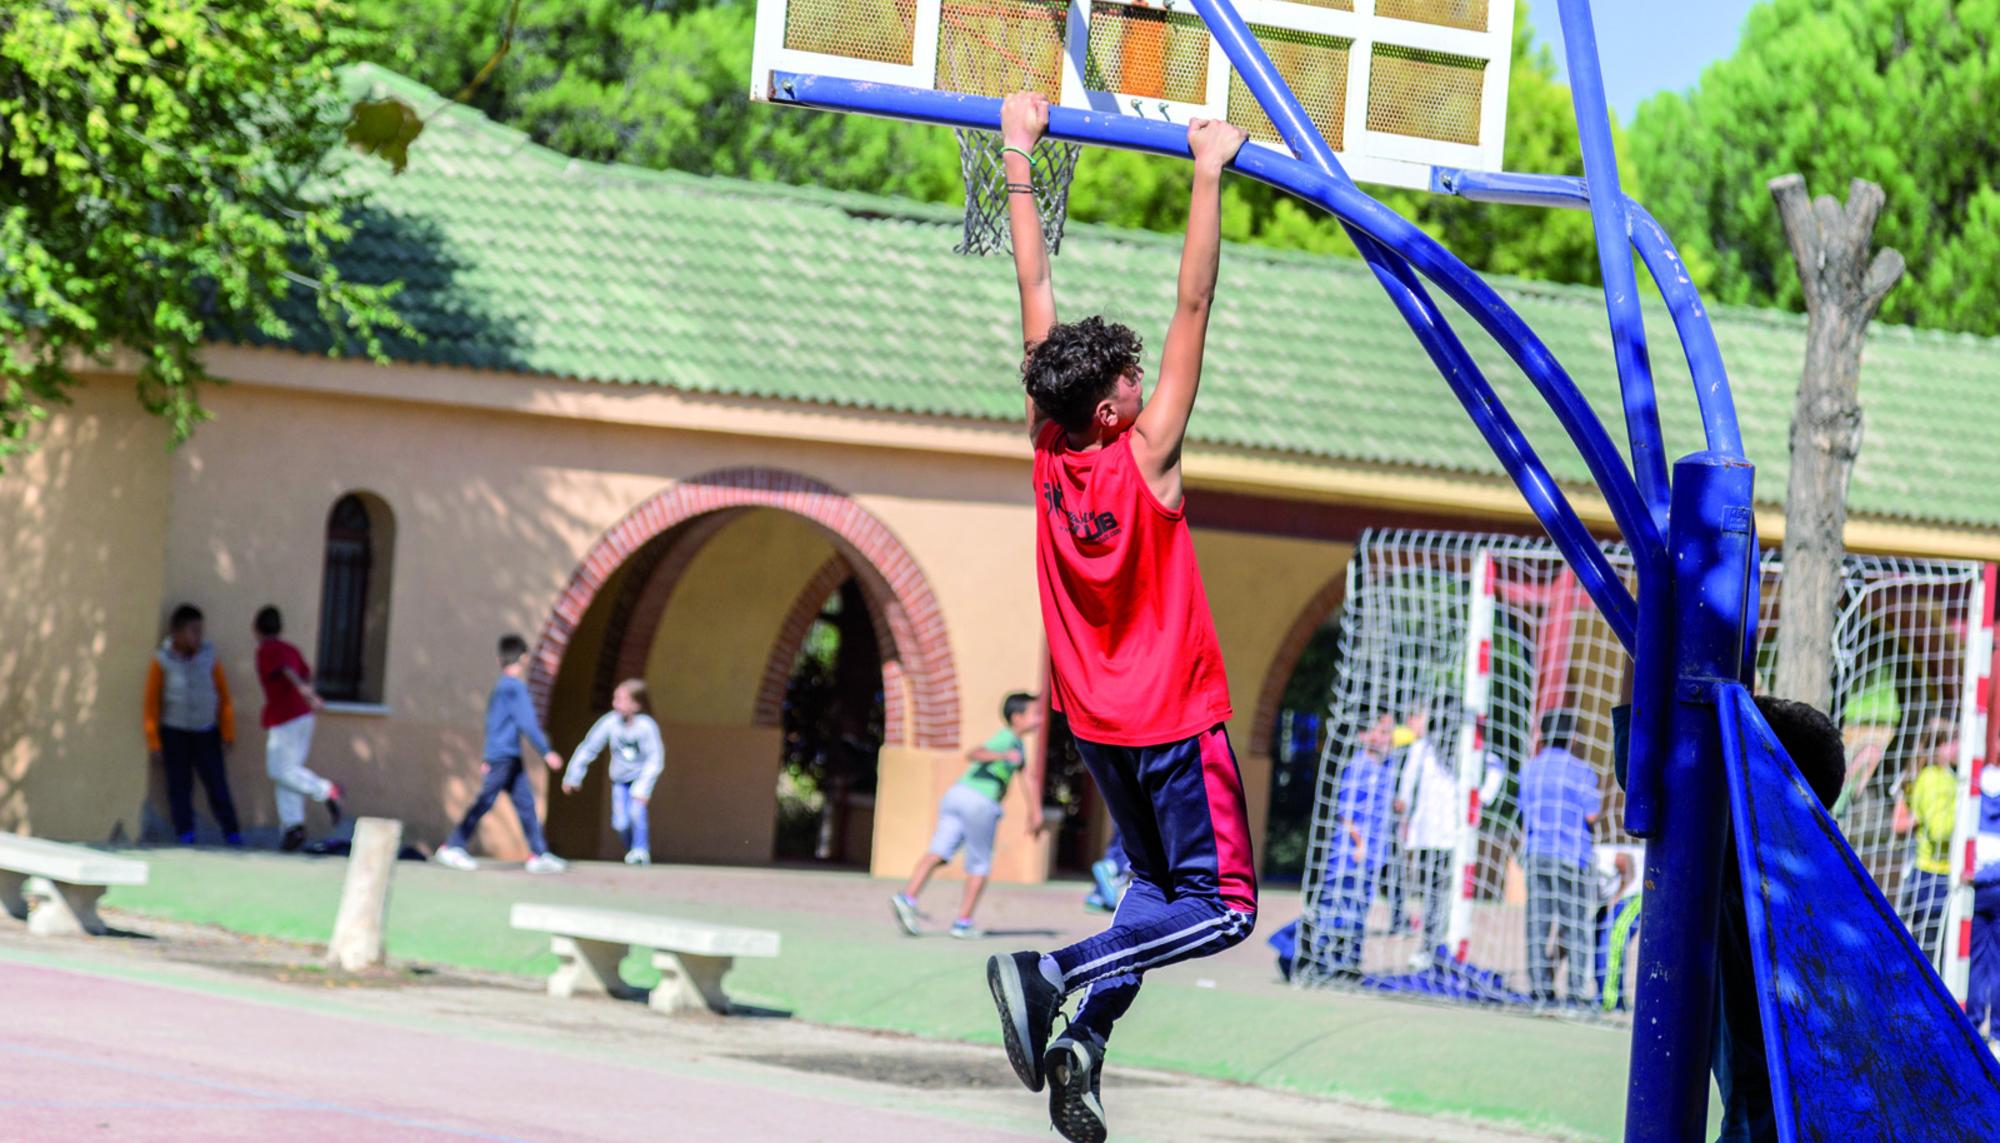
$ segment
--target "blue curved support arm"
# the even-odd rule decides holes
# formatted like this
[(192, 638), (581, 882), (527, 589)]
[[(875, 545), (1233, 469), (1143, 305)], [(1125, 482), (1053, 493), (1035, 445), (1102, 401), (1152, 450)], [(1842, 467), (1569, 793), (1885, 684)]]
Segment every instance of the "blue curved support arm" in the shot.
[[(1626, 199), (1632, 242), (1660, 291), (1676, 327), (1691, 374), (1707, 451), (1740, 458), (1745, 454), (1731, 388), (1706, 307), (1669, 235), (1641, 203)], [(1588, 209), (1591, 197), (1587, 180), (1569, 176), (1440, 169), (1433, 176), (1433, 189), (1475, 201), (1551, 208)]]
[(1506, 408), (1415, 277), (1409, 265), (1366, 234), (1349, 227), (1358, 247), (1454, 394), (1518, 488), (1530, 508), (1576, 572), (1579, 582), (1598, 604), (1621, 640), (1641, 638), (1635, 632), (1637, 608), (1593, 536), (1587, 531)]
[(1688, 362), (1708, 450), (1737, 458), (1746, 458), (1729, 380), (1704, 302), (1687, 271), (1686, 264), (1662, 226), (1641, 204), (1627, 199), (1633, 239), (1672, 316)]
[[(1545, 396), (1582, 451), (1635, 553), (1664, 555), (1664, 544), (1615, 448), (1562, 367), (1498, 294), (1422, 231), (1344, 181), (1262, 147), (1244, 147), (1232, 168), (1322, 207), (1403, 258), (1439, 286), (1505, 347)], [(998, 125), (999, 99), (786, 72), (772, 75), (774, 99), (800, 105), (988, 131)], [(1516, 482), (1627, 649), (1638, 643), (1637, 605), (1532, 451), (1522, 439), (1518, 448), (1496, 446), (1504, 463), (1514, 460)], [(1185, 158), (1190, 156), (1183, 127), (1120, 114), (1052, 107), (1047, 134), (1055, 139)], [(1520, 438), (1510, 420), (1479, 424), (1490, 443), (1504, 441), (1507, 431)], [(1467, 405), (1504, 411), (1490, 389), (1460, 397)]]
[[(1739, 425), (1726, 372), (1705, 306), (1665, 231), (1640, 204), (1626, 199), (1632, 239), (1667, 304), (1686, 354), (1709, 452), (1737, 459), (1744, 457)], [(1652, 836), (1658, 823), (1659, 779), (1670, 742), (1671, 682), (1671, 618), (1655, 585), (1664, 585), (1669, 570), (1660, 567), (1648, 578), (1641, 564), (1639, 653), (1635, 657), (1636, 672), (1625, 817), (1627, 829), (1639, 836)], [(1477, 201), (1584, 210), (1591, 204), (1588, 180), (1567, 176), (1439, 169), (1433, 176), (1433, 189)]]
[[(1599, 549), (1491, 386), (1406, 261), (1354, 225), (1342, 219), (1344, 229), (1543, 526), (1579, 576), (1587, 591), (1628, 641), (1636, 641), (1636, 604), (1627, 612), (1629, 598)], [(1359, 194), (1357, 187), (1229, 0), (1192, 0), (1196, 10), (1292, 152), (1322, 174)]]
[(1287, 146), (1301, 159), (1339, 181), (1352, 185), (1352, 181), (1260, 44), (1253, 36), (1230, 0), (1193, 0), (1194, 8)]
[(1586, 175), (1604, 192), (1589, 202), (1624, 408), (1633, 472), (1657, 525), (1665, 530), (1668, 505), (1667, 469), (1645, 330), (1632, 261), (1627, 202), (1622, 192), (1604, 94), (1589, 0), (1558, 0), (1567, 62)]
[[(1583, 456), (1629, 543), (1638, 550), (1664, 549), (1664, 520), (1637, 488), (1601, 423), (1573, 382), (1541, 341), (1478, 276), (1423, 232), (1357, 188), (1319, 134), (1258, 41), (1251, 34), (1231, 0), (1194, 0), (1195, 8), (1216, 41), (1289, 147), (1339, 188), (1345, 207), (1314, 198), (1352, 228), (1353, 224), (1410, 261), (1464, 307), (1516, 361), (1543, 396)], [(1251, 174), (1264, 156), (1253, 154), (1238, 161), (1238, 169)], [(1660, 465), (1662, 500), (1664, 506), (1664, 465)], [(1655, 418), (1654, 451), (1659, 451)]]

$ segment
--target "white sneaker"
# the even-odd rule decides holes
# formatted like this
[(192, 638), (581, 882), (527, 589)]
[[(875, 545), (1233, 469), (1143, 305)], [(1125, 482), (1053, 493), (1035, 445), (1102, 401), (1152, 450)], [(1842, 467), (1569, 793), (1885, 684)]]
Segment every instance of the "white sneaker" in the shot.
[(525, 868), (527, 872), (537, 874), (552, 874), (564, 872), (568, 867), (568, 863), (562, 859), (551, 853), (542, 853), (526, 861)]
[(634, 848), (627, 851), (623, 858), (623, 862), (628, 865), (647, 866), (651, 864), (650, 855), (646, 850)]
[(445, 846), (436, 851), (433, 856), (434, 861), (448, 868), (464, 871), (476, 871), (479, 867), (478, 862), (467, 853), (463, 848), (455, 846)]

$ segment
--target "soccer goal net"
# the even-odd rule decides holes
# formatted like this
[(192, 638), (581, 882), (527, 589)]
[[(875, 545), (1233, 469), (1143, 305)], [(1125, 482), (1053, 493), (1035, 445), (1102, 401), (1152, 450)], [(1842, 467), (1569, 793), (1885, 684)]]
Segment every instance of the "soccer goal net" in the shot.
[[(1548, 1004), (1611, 1012), (1629, 1007), (1636, 960), (1644, 845), (1622, 830), (1622, 795), (1613, 776), (1614, 711), (1625, 699), (1629, 658), (1558, 552), (1544, 539), (1445, 532), (1369, 531), (1349, 564), (1339, 632), (1341, 654), (1327, 715), (1292, 978), (1303, 985), (1354, 987), (1491, 1003)], [(1984, 741), (1984, 681), (1991, 656), (1991, 568), (1978, 563), (1849, 555), (1834, 630), (1834, 710), (1848, 750), (1848, 775), (1834, 815), (1857, 854), (1960, 996), (1964, 996), (1963, 901), (1951, 875), (1977, 822), (1972, 760)], [(1774, 553), (1761, 561), (1762, 682), (1771, 680), (1782, 569)], [(1608, 557), (1632, 579), (1630, 554), (1610, 545)]]

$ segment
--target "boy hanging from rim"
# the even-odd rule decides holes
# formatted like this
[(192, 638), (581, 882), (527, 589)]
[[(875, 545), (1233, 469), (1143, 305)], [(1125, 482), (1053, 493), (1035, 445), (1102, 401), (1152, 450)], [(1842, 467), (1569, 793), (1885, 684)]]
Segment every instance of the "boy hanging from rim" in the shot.
[[(1222, 724), (1232, 715), (1223, 664), (1183, 507), (1181, 451), (1196, 394), (1219, 264), (1220, 175), (1246, 140), (1243, 130), (1221, 121), (1191, 120), (1187, 133), (1195, 170), (1175, 308), (1151, 401), (1142, 398), (1139, 338), (1130, 330), (1097, 317), (1059, 324), (1033, 188), (1029, 151), (1047, 130), (1048, 102), (1038, 93), (1008, 95), (1001, 116), (1012, 241), (1022, 308), (1028, 426), (1034, 446), (1038, 585), (1052, 666), (1051, 706), (1063, 713), (1126, 845), (1133, 876), (1108, 931), (1053, 953), (1021, 952), (989, 959), (988, 973), (1010, 1062), (1031, 1091), (1048, 1085), (1052, 1123), (1067, 1140), (1096, 1143), (1107, 1136), (1098, 1082), (1107, 1038), (1137, 995), (1144, 971), (1222, 951), (1246, 938), (1255, 923), (1256, 882), (1240, 774)], [(1050, 1043), (1053, 1018), (1069, 994), (1085, 995), (1066, 1031)]]

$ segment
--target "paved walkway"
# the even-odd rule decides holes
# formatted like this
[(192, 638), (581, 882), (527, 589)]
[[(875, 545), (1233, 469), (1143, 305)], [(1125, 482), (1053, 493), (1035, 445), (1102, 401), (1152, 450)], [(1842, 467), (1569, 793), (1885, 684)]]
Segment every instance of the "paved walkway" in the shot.
[[(979, 965), (994, 950), (1051, 946), (1096, 931), (1103, 919), (1081, 910), (1081, 885), (996, 888), (980, 918), (995, 934), (989, 941), (910, 940), (893, 928), (886, 902), (889, 884), (846, 873), (676, 866), (642, 869), (585, 863), (562, 877), (539, 878), (504, 868), (467, 875), (407, 862), (398, 869), (392, 900), (390, 947), (397, 958), (533, 978), (553, 967), (544, 939), (506, 927), (507, 907), (516, 900), (536, 900), (645, 909), (779, 929), (786, 955), (740, 965), (729, 984), (737, 999), (790, 1013), (799, 1021), (989, 1045), (998, 1043)], [(1277, 983), (1268, 949), (1255, 938), (1225, 955), (1156, 972), (1114, 1044), (1110, 1084), (1127, 1068), (1159, 1069), (1392, 1108), (1588, 1138), (1619, 1135), (1628, 1040), (1622, 1029), (1328, 992), (1299, 992)], [(217, 924), (235, 931), (297, 941), (325, 940), (338, 897), (343, 862), (253, 854), (154, 850), (151, 885), (111, 891), (105, 904), (131, 914)], [(1295, 898), (1271, 894), (1260, 932), (1288, 920)], [(928, 904), (948, 917), (958, 886), (935, 884)], [(645, 985), (651, 968), (638, 956), (625, 965), (628, 978)]]
[[(528, 983), (454, 976), (425, 980), (393, 973), (346, 981), (326, 977), (300, 952), (170, 924), (147, 938), (83, 943), (0, 936), (0, 994), (9, 997), (0, 1048), (0, 1135), (21, 1143), (80, 1139), (440, 1143), (447, 1140), (785, 1140), (866, 1143), (947, 1138), (977, 1142), (1047, 1138), (1041, 1098), (1021, 1090), (998, 1051), (817, 1027), (786, 1019), (663, 1018), (639, 1005), (604, 1000), (552, 1001)], [(1158, 1073), (1126, 1072), (1108, 1086), (1120, 1140), (1438, 1140), (1497, 1143), (1526, 1136)]]

